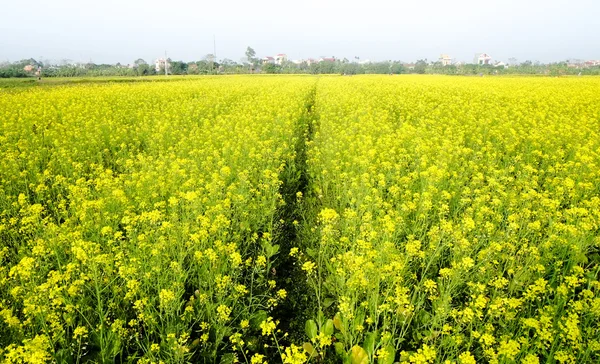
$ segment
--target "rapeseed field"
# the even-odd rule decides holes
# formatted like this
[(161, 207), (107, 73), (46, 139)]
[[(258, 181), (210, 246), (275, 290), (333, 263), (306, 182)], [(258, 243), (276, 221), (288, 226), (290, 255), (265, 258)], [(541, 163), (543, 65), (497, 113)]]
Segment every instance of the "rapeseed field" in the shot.
[(467, 78), (435, 76), (270, 76), (180, 78), (169, 82), (95, 83), (0, 91), (0, 361), (8, 363), (351, 363), (596, 363), (600, 358), (600, 80), (593, 78)]

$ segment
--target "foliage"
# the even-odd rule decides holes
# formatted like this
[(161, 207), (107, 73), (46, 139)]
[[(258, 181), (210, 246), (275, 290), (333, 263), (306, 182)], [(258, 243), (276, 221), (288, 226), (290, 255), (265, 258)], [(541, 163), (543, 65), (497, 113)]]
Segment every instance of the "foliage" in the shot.
[(0, 242), (0, 362), (75, 362), (80, 361), (109, 362), (139, 359), (139, 363), (160, 361), (173, 363), (196, 362), (234, 354), (242, 356), (270, 352), (272, 325), (278, 324), (269, 316), (286, 296), (272, 268), (279, 251), (275, 239), (279, 223), (281, 172), (294, 158), (295, 121), (300, 118), (311, 80), (296, 78), (292, 86), (273, 79), (249, 80), (237, 78), (224, 78), (193, 82), (110, 84), (31, 89), (0, 95), (0, 109), (4, 113), (0, 127)]
[[(337, 355), (346, 362), (516, 362), (592, 363), (600, 361), (600, 331), (596, 330), (600, 314), (600, 173), (600, 124), (600, 81), (590, 78), (561, 80), (521, 78), (516, 79), (416, 77), (321, 78), (317, 94), (318, 129), (307, 153), (312, 192), (306, 198), (306, 216), (313, 216), (305, 226), (301, 245), (294, 252), (317, 301), (306, 327), (312, 356), (325, 357)], [(326, 332), (331, 319), (336, 329), (333, 336)]]
[(426, 72), (427, 64), (426, 60), (418, 60), (415, 65), (414, 69), (415, 73), (419, 74), (423, 74)]
[[(240, 64), (227, 58), (217, 62), (213, 54), (208, 54), (201, 61), (186, 62), (169, 60), (170, 65), (169, 74), (177, 75), (194, 74), (235, 74), (260, 72), (270, 74), (274, 73), (295, 74), (341, 74), (345, 75), (368, 74), (406, 74), (410, 73), (425, 74), (469, 75), (511, 75), (516, 74), (553, 76), (576, 75), (600, 75), (600, 66), (586, 67), (581, 68), (569, 66), (564, 62), (545, 64), (533, 63), (529, 61), (508, 66), (499, 66), (471, 64), (456, 64), (444, 66), (439, 62), (432, 63), (425, 60), (419, 60), (413, 67), (407, 68), (402, 62), (390, 60), (386, 61), (361, 63), (351, 62), (346, 59), (326, 60), (308, 63), (307, 62), (295, 63), (287, 60), (280, 65), (269, 64), (261, 65), (253, 49), (248, 47), (245, 58)], [(66, 60), (59, 64), (45, 64), (32, 59), (10, 63), (0, 64), (0, 78), (29, 77), (33, 76), (34, 72), (27, 73), (22, 69), (26, 65), (42, 66), (43, 77), (126, 76), (144, 76), (156, 74), (154, 67), (148, 64), (142, 59), (137, 59), (131, 66), (87, 63), (75, 64)], [(164, 69), (158, 73), (164, 75)]]
[[(588, 363), (600, 361), (600, 175), (600, 81), (594, 78), (390, 76), (277, 76), (190, 77), (186, 76), (57, 81), (58, 87), (17, 88), (0, 92), (0, 322), (0, 361), (8, 363), (93, 362), (186, 363), (190, 362), (253, 363), (275, 362), (414, 363)], [(349, 61), (330, 62), (348, 67)]]
[(255, 66), (258, 64), (258, 58), (256, 58), (256, 53), (254, 49), (249, 46), (248, 46), (245, 53), (246, 58), (249, 63)]
[(267, 64), (263, 66), (263, 71), (268, 74), (271, 74), (280, 73), (281, 68), (279, 65), (273, 64)]

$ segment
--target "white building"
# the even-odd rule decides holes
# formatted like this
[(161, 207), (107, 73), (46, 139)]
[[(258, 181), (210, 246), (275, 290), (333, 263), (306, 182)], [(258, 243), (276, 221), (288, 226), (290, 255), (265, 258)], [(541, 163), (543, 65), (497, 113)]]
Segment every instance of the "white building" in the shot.
[(275, 64), (275, 60), (274, 57), (268, 56), (266, 58), (265, 56), (262, 60), (263, 65), (270, 64)]
[(267, 56), (263, 58), (262, 57), (262, 61), (263, 65), (270, 64), (274, 64), (281, 65), (288, 61), (288, 58), (286, 54), (277, 54), (277, 55), (273, 57), (271, 56)]
[(482, 65), (487, 65), (491, 64), (492, 57), (489, 55), (485, 53), (483, 53), (479, 55), (477, 60), (477, 64)]
[(281, 65), (285, 62), (288, 60), (286, 59), (288, 59), (286, 54), (277, 54), (274, 58), (275, 65), (276, 64)]
[(156, 72), (164, 72), (165, 68), (165, 64), (167, 68), (167, 72), (170, 69), (171, 65), (167, 60), (163, 58), (160, 58), (155, 61), (155, 68)]
[(445, 54), (441, 54), (439, 58), (439, 62), (443, 65), (441, 66), (448, 66), (452, 64), (452, 60), (449, 55)]
[(333, 57), (321, 57), (318, 61), (319, 63), (324, 62), (334, 62), (337, 60)]

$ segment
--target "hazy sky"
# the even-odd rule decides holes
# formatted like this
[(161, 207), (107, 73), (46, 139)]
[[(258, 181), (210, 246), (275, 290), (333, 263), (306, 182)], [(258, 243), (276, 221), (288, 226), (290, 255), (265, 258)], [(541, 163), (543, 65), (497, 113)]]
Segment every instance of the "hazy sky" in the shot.
[(496, 60), (507, 60), (512, 56), (520, 62), (527, 60), (547, 62), (564, 60), (568, 58), (600, 59), (600, 0), (449, 0), (401, 1), (363, 0), (302, 0), (296, 1), (274, 0), (193, 0), (166, 1), (144, 0), (29, 0), (24, 2), (1, 0), (2, 13), (0, 24), (0, 61), (13, 61), (29, 57), (56, 60), (92, 61), (96, 63), (130, 63), (139, 57), (151, 62), (167, 51), (170, 58), (185, 61), (198, 60), (213, 52), (213, 33), (216, 37), (217, 57), (239, 61), (248, 46), (252, 46), (260, 57), (285, 52), (290, 59), (329, 56), (378, 60), (393, 60), (413, 61), (420, 58), (437, 59), (442, 52), (458, 60), (471, 61), (476, 52), (487, 52)]

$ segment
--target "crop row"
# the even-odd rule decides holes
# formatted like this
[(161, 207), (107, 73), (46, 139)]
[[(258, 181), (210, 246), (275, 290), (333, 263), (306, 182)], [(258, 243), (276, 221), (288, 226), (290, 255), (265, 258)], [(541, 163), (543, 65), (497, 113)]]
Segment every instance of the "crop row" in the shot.
[(266, 314), (287, 297), (271, 267), (277, 251), (278, 212), (284, 201), (279, 192), (282, 182), (280, 176), (295, 157), (296, 123), (305, 113), (306, 96), (314, 82), (299, 77), (290, 85), (269, 78), (254, 82), (233, 78), (195, 82), (145, 84), (87, 85), (27, 91), (1, 96), (0, 159), (0, 261), (0, 356), (6, 362), (114, 362), (159, 362), (207, 361), (234, 352), (238, 335), (260, 349), (261, 325), (270, 321)]
[(304, 231), (305, 249), (297, 253), (317, 303), (306, 327), (311, 340), (307, 348), (316, 358), (339, 354), (339, 359), (353, 363), (376, 361), (381, 363), (488, 362), (492, 363), (593, 362), (600, 360), (600, 284), (598, 280), (600, 269), (600, 95), (597, 80), (405, 78), (376, 77), (320, 80), (316, 108), (320, 127), (309, 147), (308, 166), (312, 184), (306, 213), (312, 223)]

